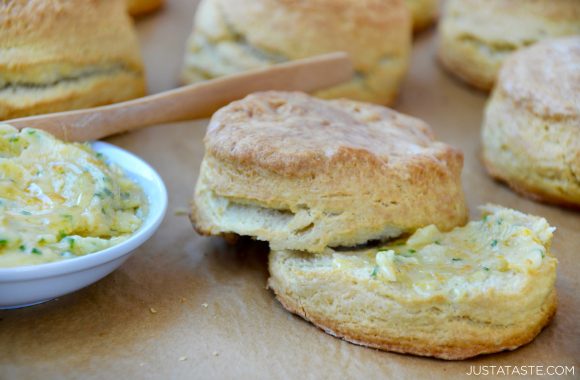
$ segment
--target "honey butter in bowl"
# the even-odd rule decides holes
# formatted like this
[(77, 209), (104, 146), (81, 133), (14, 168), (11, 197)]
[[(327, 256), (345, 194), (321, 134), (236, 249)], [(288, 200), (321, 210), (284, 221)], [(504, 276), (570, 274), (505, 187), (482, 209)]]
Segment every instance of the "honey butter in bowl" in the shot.
[(100, 279), (119, 267), (135, 249), (147, 240), (160, 225), (167, 207), (167, 192), (159, 175), (147, 164), (133, 155), (115, 146), (102, 142), (86, 144), (72, 144), (61, 142), (48, 133), (34, 129), (18, 130), (4, 123), (0, 128), (0, 308), (20, 307), (42, 302), (75, 291)]

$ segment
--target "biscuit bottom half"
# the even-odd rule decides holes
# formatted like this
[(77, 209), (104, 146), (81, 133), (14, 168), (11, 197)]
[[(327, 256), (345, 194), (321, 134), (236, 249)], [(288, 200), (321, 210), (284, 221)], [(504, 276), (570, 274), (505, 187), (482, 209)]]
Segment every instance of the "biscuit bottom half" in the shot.
[(94, 107), (118, 102), (143, 96), (146, 92), (145, 83), (142, 70), (119, 62), (71, 69), (65, 65), (45, 66), (43, 76), (38, 78), (31, 75), (32, 79), (13, 78), (9, 79), (0, 76), (0, 120), (5, 120), (39, 114)]
[(497, 206), (488, 205), (482, 208), (483, 218), (445, 233), (432, 226), (420, 229), (411, 236), (378, 248), (353, 250), (326, 250), (322, 255), (293, 251), (271, 251), (269, 259), (270, 277), (269, 286), (286, 309), (305, 318), (328, 333), (353, 343), (385, 350), (451, 360), (465, 359), (477, 355), (515, 349), (531, 341), (550, 321), (555, 314), (557, 302), (555, 287), (557, 260), (549, 253), (553, 230), (544, 219)]

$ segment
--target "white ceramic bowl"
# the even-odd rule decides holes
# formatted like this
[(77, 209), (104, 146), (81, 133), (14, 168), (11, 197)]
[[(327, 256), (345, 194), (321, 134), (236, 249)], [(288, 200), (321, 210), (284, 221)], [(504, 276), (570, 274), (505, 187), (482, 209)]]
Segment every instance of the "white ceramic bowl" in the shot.
[(47, 301), (60, 296), (73, 292), (89, 285), (104, 277), (116, 269), (130, 256), (133, 251), (151, 237), (158, 228), (164, 217), (167, 206), (167, 192), (163, 181), (153, 168), (139, 158), (128, 152), (111, 144), (100, 142), (95, 142), (91, 144), (94, 150), (101, 153), (111, 162), (122, 168), (127, 176), (137, 182), (143, 190), (149, 202), (149, 209), (142, 226), (127, 240), (117, 245), (104, 250), (83, 256), (45, 264), (24, 266), (11, 268), (0, 268), (0, 309), (7, 309), (28, 306)]

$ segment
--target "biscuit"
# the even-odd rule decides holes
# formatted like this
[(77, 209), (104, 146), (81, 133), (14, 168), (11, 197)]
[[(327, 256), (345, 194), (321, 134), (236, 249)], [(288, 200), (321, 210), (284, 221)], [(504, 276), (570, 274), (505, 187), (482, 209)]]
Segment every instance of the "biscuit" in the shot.
[(486, 107), (482, 131), (483, 149), (483, 159), (488, 172), (494, 177), (505, 182), (518, 192), (539, 200), (563, 205), (580, 206), (580, 36), (546, 41), (512, 55), (503, 66), (493, 93)]
[(136, 35), (131, 21), (127, 14), (125, 2), (120, 0), (86, 1), (46, 0), (14, 0), (0, 3), (0, 120), (52, 112), (91, 107), (125, 100), (145, 95), (144, 73)]
[(549, 251), (553, 230), (544, 219), (489, 204), (484, 209), (484, 218), (443, 234), (434, 225), (420, 229), (410, 237), (385, 246), (347, 251), (327, 249), (323, 255), (292, 251), (271, 251), (269, 258), (270, 277), (269, 286), (286, 309), (301, 316), (330, 334), (356, 344), (385, 350), (451, 360), (465, 359), (477, 355), (515, 349), (531, 341), (549, 323), (556, 311), (557, 301), (555, 287), (557, 260)]
[(414, 32), (418, 32), (425, 29), (431, 25), (436, 19), (438, 15), (439, 0), (405, 0), (405, 4), (406, 3), (411, 13), (412, 18), (413, 30)]
[(161, 7), (163, 3), (163, 0), (127, 0), (127, 8), (129, 13), (133, 16), (138, 16), (155, 11)]
[(381, 106), (346, 100), (321, 100), (302, 93), (266, 92), (254, 94), (221, 109), (212, 117), (205, 139), (206, 154), (202, 162), (193, 202), (192, 220), (197, 231), (206, 235), (235, 234), (249, 236), (268, 242), (273, 249), (292, 249), (321, 252), (328, 246), (352, 246), (372, 240), (387, 239), (432, 223), (445, 231), (466, 222), (467, 212), (461, 185), (462, 153), (446, 144), (436, 141), (430, 128), (423, 122)]
[(348, 97), (352, 99), (387, 104), (394, 100), (403, 77), (407, 70), (411, 45), (411, 21), (409, 11), (402, 0), (245, 0), (202, 0), (196, 13), (194, 29), (187, 46), (184, 67), (183, 78), (186, 83), (190, 83), (334, 51), (347, 51), (353, 61), (356, 73), (352, 81), (315, 93), (324, 98)]
[(580, 0), (447, 0), (440, 27), (438, 52), (441, 63), (453, 74), (469, 84), (486, 91), (492, 88), (501, 65), (510, 54), (517, 50), (531, 45), (546, 38), (580, 34)]

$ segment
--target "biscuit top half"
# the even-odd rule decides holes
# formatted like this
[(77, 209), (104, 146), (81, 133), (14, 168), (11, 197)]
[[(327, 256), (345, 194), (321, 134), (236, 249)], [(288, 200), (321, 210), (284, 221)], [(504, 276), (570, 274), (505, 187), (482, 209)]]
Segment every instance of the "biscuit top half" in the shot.
[(501, 71), (498, 85), (502, 91), (512, 98), (515, 102), (528, 108), (534, 113), (550, 117), (567, 117), (580, 118), (580, 36), (545, 41), (512, 55), (506, 62)]
[(570, 35), (580, 33), (580, 1), (576, 0), (447, 0), (445, 23), (448, 29), (452, 23), (453, 32), (460, 40), (489, 44), (494, 50), (502, 51), (514, 49), (521, 45), (526, 46), (546, 37)]
[(250, 95), (223, 108), (212, 117), (205, 140), (207, 153), (221, 160), (244, 166), (258, 167), (281, 175), (302, 177), (342, 165), (353, 168), (371, 165), (396, 167), (397, 165), (414, 166), (420, 171), (432, 166), (447, 166), (451, 161), (454, 168), (462, 166), (462, 153), (441, 142), (436, 142), (430, 128), (422, 121), (396, 112), (385, 107), (347, 100), (321, 100), (302, 93), (264, 92)]
[(57, 0), (11, 0), (0, 2), (0, 71), (5, 75), (12, 74), (11, 80), (21, 80), (20, 75), (29, 77), (49, 76), (55, 71), (62, 72), (70, 71), (77, 66), (88, 65), (108, 64), (121, 62), (132, 69), (140, 71), (142, 67), (137, 37), (133, 29), (132, 22), (127, 14), (125, 0), (87, 0), (79, 1)]
[[(234, 0), (206, 0), (212, 3), (212, 12), (219, 12), (225, 24), (218, 28), (211, 17), (197, 18), (196, 24), (210, 40), (233, 33), (241, 42), (264, 51), (291, 59), (298, 59), (326, 52), (345, 50), (356, 59), (358, 69), (366, 71), (375, 66), (378, 61), (392, 59), (407, 52), (411, 37), (411, 18), (410, 13), (403, 0), (254, 0), (250, 1)], [(221, 28), (228, 28), (226, 34)]]

